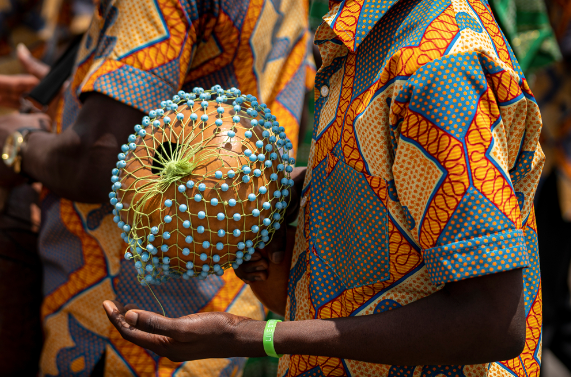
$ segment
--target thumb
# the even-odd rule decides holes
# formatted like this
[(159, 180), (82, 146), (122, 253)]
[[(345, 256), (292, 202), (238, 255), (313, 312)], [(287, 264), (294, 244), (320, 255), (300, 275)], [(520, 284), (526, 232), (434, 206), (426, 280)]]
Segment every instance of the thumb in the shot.
[(125, 314), (125, 321), (130, 325), (144, 332), (154, 334), (166, 336), (179, 341), (180, 335), (180, 324), (177, 319), (168, 318), (155, 313), (136, 309), (130, 309)]
[(49, 66), (40, 61), (33, 57), (30, 52), (24, 44), (20, 43), (17, 47), (17, 55), (20, 62), (27, 72), (35, 76), (40, 79), (46, 76), (50, 69)]

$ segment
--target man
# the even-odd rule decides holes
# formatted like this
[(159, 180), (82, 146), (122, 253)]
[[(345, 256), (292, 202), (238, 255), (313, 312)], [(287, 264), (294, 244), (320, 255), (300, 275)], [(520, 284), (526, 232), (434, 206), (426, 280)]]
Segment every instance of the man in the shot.
[[(538, 140), (541, 127), (540, 114), (526, 81), (488, 6), (480, 0), (392, 0), (384, 1), (333, 1), (315, 38), (324, 62), (316, 77), (316, 118), (312, 149), (301, 198), (296, 239), (289, 278), (285, 322), (267, 328), (263, 322), (223, 313), (203, 313), (172, 319), (107, 301), (103, 304), (109, 316), (124, 338), (176, 361), (242, 355), (285, 354), (280, 361), (279, 376), (538, 376), (541, 350), (541, 297), (533, 198), (544, 159)], [(243, 278), (267, 277), (266, 284), (274, 283), (276, 265), (261, 259), (240, 268)], [(268, 271), (254, 272), (260, 266)]]
[[(171, 374), (212, 376), (240, 374), (246, 360), (240, 357), (184, 363), (175, 363), (125, 341), (106, 319), (99, 306), (101, 301), (108, 298), (136, 302), (147, 309), (160, 310), (151, 291), (138, 283), (133, 265), (121, 259), (126, 248), (112, 219), (111, 206), (107, 204), (111, 172), (121, 145), (144, 115), (181, 90), (190, 90), (196, 86), (238, 87), (265, 102), (282, 121), (293, 141), (296, 137), (305, 86), (307, 65), (306, 56), (308, 42), (307, 5), (302, 1), (158, 1), (100, 1), (90, 28), (83, 40), (70, 86), (60, 104), (55, 126), (57, 133), (31, 132), (20, 127), (39, 128), (37, 116), (18, 115), (0, 119), (0, 145), (5, 144), (10, 133), (19, 129), (25, 134), (23, 145), (15, 145), (21, 152), (21, 176), (41, 182), (47, 190), (43, 197), (40, 252), (44, 265), (44, 300), (42, 311), (45, 339), (41, 362), (41, 374), (64, 376), (77, 375), (150, 376)], [(260, 319), (264, 317), (264, 310), (249, 288), (231, 273), (201, 281), (173, 281), (153, 289), (169, 316), (179, 316), (191, 312), (224, 311)], [(2, 184), (18, 181), (16, 163), (9, 168), (3, 164), (0, 173)]]

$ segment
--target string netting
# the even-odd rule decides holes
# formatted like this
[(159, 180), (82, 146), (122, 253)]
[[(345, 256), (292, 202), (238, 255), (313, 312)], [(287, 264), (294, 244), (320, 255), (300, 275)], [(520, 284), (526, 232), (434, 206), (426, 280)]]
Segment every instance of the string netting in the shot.
[(222, 275), (227, 268), (235, 268), (250, 259), (256, 248), (262, 249), (269, 243), (284, 217), (289, 200), (289, 188), (294, 185), (290, 175), (295, 161), (290, 155), (292, 144), (268, 107), (250, 95), (242, 95), (238, 89), (223, 90), (219, 85), (207, 90), (195, 87), (191, 93), (179, 92), (171, 100), (161, 102), (161, 108), (149, 112), (140, 125), (136, 125), (118, 157), (117, 167), (112, 172), (112, 190), (110, 196), (115, 222), (122, 231), (121, 236), (127, 245), (124, 258), (134, 261), (141, 284), (159, 284), (171, 278), (205, 278), (210, 274)]

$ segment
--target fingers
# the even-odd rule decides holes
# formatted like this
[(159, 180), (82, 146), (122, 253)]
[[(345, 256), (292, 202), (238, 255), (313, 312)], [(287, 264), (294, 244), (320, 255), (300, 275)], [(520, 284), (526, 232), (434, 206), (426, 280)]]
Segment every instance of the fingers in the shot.
[(187, 326), (189, 321), (187, 317), (176, 319), (168, 318), (155, 313), (137, 309), (138, 310), (130, 310), (125, 313), (125, 319), (128, 324), (144, 332), (152, 334), (165, 336), (181, 342), (186, 340), (185, 332), (191, 331)]
[(167, 355), (168, 351), (168, 345), (173, 342), (172, 339), (159, 335), (147, 333), (132, 326), (127, 322), (121, 310), (124, 309), (120, 303), (107, 300), (108, 301), (104, 301), (103, 306), (110, 321), (119, 332), (123, 338), (139, 346), (150, 350), (162, 356)]
[(17, 47), (17, 55), (20, 62), (26, 70), (28, 72), (38, 78), (41, 79), (46, 76), (50, 69), (49, 66), (34, 58), (24, 44), (20, 43)]
[(31, 75), (0, 75), (0, 105), (13, 108), (19, 108), (22, 95), (32, 90), (39, 82), (37, 78)]

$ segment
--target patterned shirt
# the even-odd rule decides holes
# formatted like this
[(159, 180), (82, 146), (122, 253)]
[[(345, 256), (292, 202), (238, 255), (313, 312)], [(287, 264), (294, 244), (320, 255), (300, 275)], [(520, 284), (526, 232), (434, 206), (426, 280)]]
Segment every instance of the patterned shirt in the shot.
[[(82, 93), (96, 91), (148, 113), (181, 89), (188, 91), (197, 86), (210, 88), (217, 83), (226, 88), (236, 87), (266, 102), (295, 143), (306, 85), (306, 72), (311, 69), (306, 58), (309, 39), (307, 2), (295, 0), (219, 0), (215, 1), (133, 0), (108, 0), (99, 2), (90, 28), (82, 43), (70, 89), (66, 92), (59, 111), (58, 132), (70, 127), (77, 117)], [(89, 375), (100, 358), (105, 355), (105, 376), (239, 376), (247, 359), (232, 358), (175, 363), (123, 340), (107, 319), (100, 305), (104, 299), (115, 299), (125, 303), (134, 302), (144, 309), (160, 312), (160, 308), (150, 290), (138, 283), (133, 262), (122, 260), (125, 246), (112, 219), (112, 206), (77, 203), (48, 194), (43, 201), (40, 251), (44, 264), (44, 300), (42, 314), (45, 332), (45, 343), (41, 360), (41, 374), (62, 376)], [(172, 280), (153, 289), (169, 317), (176, 317), (204, 311), (224, 311), (263, 320), (263, 308), (250, 289), (241, 282), (231, 270), (221, 277), (212, 276), (205, 280)], [(135, 125), (125, 124), (130, 129)]]
[(330, 3), (330, 10), (315, 36), (324, 62), (315, 80), (315, 123), (288, 290), (287, 321), (358, 316), (393, 310), (439, 291), (446, 283), (523, 267), (527, 337), (523, 353), (515, 359), (479, 365), (392, 366), (328, 357), (285, 355), (280, 361), (278, 376), (538, 376), (541, 350), (541, 292), (533, 198), (545, 157), (538, 143), (541, 126), (539, 109), (509, 45), (497, 25), (485, 0), (348, 0)]

